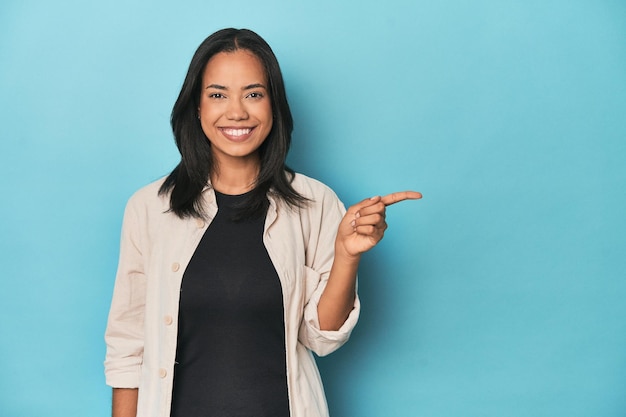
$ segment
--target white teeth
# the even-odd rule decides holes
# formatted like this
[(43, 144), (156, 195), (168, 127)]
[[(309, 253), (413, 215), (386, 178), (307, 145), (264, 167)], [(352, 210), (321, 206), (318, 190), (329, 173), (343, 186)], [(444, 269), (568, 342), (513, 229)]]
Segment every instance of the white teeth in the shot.
[(242, 136), (250, 133), (251, 129), (250, 128), (247, 128), (243, 129), (223, 129), (224, 133), (231, 136)]

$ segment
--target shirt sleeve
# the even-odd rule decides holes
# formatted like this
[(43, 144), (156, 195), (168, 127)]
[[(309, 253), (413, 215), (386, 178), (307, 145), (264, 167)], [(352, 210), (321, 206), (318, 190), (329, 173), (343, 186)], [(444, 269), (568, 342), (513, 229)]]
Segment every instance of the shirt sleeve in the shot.
[(344, 206), (333, 191), (324, 186), (324, 191), (321, 197), (316, 199), (310, 214), (311, 229), (306, 254), (307, 263), (304, 272), (306, 283), (306, 300), (303, 320), (300, 326), (299, 339), (305, 346), (320, 356), (324, 356), (338, 349), (347, 341), (358, 320), (360, 309), (360, 301), (356, 293), (353, 308), (343, 325), (337, 331), (321, 330), (320, 328), (317, 308), (321, 296), (326, 286), (334, 259), (335, 240), (338, 227), (346, 211)]
[(122, 227), (119, 262), (105, 336), (106, 346), (105, 373), (107, 385), (117, 388), (138, 388), (143, 358), (144, 336), (144, 315), (146, 295), (146, 283), (139, 217), (132, 197), (126, 208)]

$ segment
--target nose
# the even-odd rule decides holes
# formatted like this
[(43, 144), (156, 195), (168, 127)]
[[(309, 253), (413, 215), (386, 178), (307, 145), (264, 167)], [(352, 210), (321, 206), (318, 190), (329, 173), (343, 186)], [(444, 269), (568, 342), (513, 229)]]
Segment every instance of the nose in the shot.
[(241, 100), (235, 99), (229, 101), (228, 110), (227, 108), (226, 117), (230, 120), (244, 120), (248, 118), (248, 113), (243, 102)]

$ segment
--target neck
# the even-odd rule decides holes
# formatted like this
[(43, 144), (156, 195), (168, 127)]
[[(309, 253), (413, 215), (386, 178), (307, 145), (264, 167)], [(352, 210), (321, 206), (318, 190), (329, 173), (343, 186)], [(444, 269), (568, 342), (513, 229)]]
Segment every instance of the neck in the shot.
[(211, 176), (212, 187), (216, 190), (224, 194), (237, 195), (245, 193), (251, 190), (255, 187), (260, 168), (260, 163), (257, 157), (256, 159), (243, 161), (242, 160), (230, 161), (221, 161), (216, 165), (214, 173)]

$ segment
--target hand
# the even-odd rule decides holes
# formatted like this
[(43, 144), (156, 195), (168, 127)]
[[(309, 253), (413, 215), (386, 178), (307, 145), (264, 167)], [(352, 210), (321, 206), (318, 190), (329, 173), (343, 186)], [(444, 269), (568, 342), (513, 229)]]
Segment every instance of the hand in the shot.
[(387, 206), (409, 199), (419, 199), (422, 197), (421, 193), (413, 191), (406, 191), (389, 194), (383, 197), (377, 196), (362, 201), (350, 207), (341, 222), (339, 226), (336, 243), (336, 255), (357, 258), (363, 253), (371, 249), (383, 238), (387, 225), (385, 219), (385, 211)]

